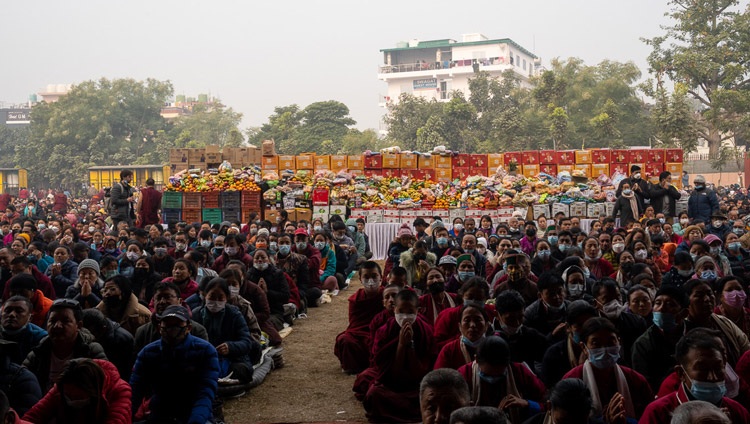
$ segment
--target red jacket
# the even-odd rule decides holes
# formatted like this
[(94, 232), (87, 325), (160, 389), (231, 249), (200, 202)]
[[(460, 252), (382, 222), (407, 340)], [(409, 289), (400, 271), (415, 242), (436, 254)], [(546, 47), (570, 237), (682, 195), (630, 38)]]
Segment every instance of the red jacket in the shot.
[[(116, 367), (110, 361), (94, 359), (95, 363), (100, 366), (104, 374), (104, 383), (102, 389), (102, 396), (104, 404), (101, 410), (106, 413), (103, 423), (108, 424), (128, 424), (132, 423), (131, 398), (132, 393), (130, 385), (121, 379)], [(47, 423), (59, 416), (58, 422), (65, 422), (62, 416), (61, 397), (56, 384), (44, 397), (25, 414), (24, 419), (34, 423)]]
[[(50, 278), (38, 270), (36, 266), (32, 264), (31, 268), (33, 276), (37, 282), (37, 289), (41, 290), (45, 297), (52, 300), (56, 300), (56, 294)], [(6, 284), (2, 295), (3, 301), (7, 300), (10, 296), (10, 285)]]
[[(679, 390), (652, 402), (647, 406), (639, 421), (639, 424), (660, 424), (670, 422), (672, 413), (680, 405), (691, 400), (686, 393), (684, 385), (680, 385)], [(735, 424), (746, 424), (750, 423), (750, 415), (742, 405), (728, 398), (723, 397), (720, 407), (725, 408), (729, 411), (731, 422)]]

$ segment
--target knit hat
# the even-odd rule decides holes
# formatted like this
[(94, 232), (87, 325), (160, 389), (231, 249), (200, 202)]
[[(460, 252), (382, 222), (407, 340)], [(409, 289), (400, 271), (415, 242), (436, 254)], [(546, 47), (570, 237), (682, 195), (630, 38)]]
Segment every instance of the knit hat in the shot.
[(695, 268), (696, 272), (707, 262), (709, 262), (713, 264), (715, 269), (717, 268), (716, 264), (713, 259), (709, 256), (702, 256), (696, 260), (694, 270)]
[(267, 237), (271, 234), (270, 233), (269, 230), (265, 228), (262, 228), (258, 230), (257, 235), (259, 236), (263, 235)]
[(699, 226), (695, 225), (691, 225), (687, 227), (684, 232), (684, 237), (687, 238), (692, 231), (699, 231), (702, 237), (704, 233), (702, 229)]
[(705, 177), (702, 175), (697, 175), (694, 180), (694, 183), (706, 183)]
[(17, 235), (16, 238), (22, 238), (24, 241), (25, 239), (25, 243), (27, 246), (31, 239), (29, 235), (30, 234), (25, 233), (21, 233)]
[(399, 238), (403, 236), (413, 236), (413, 234), (408, 224), (402, 224), (398, 231), (397, 235)]
[(438, 228), (445, 228), (445, 227), (444, 223), (440, 220), (435, 220), (431, 225), (432, 229), (434, 230)]
[(460, 266), (461, 263), (465, 261), (469, 261), (473, 264), (475, 264), (475, 259), (473, 255), (467, 254), (462, 254), (456, 259), (456, 263), (457, 267)]
[(438, 265), (442, 265), (446, 264), (457, 265), (457, 261), (456, 258), (451, 255), (446, 255), (442, 257), (441, 257), (439, 261)]
[(480, 245), (484, 246), (486, 248), (488, 247), (487, 240), (487, 239), (483, 237), (479, 237), (477, 240), (477, 244)]
[(85, 269), (91, 269), (95, 271), (98, 278), (100, 275), (100, 269), (99, 265), (95, 260), (91, 259), (83, 259), (78, 266), (78, 273), (80, 274), (81, 271)]

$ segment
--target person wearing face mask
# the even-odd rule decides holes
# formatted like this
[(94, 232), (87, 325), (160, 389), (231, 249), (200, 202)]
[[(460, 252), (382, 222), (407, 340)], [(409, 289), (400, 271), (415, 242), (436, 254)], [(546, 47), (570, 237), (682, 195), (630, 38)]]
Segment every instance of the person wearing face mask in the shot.
[(367, 418), (372, 422), (418, 422), (421, 417), (419, 406), (419, 386), (422, 379), (431, 369), (432, 364), (433, 340), (432, 328), (418, 313), (418, 296), (413, 290), (402, 290), (397, 294), (394, 316), (376, 332), (372, 350), (376, 378), (366, 393), (363, 402)]
[(433, 236), (431, 237), (430, 252), (434, 254), (436, 258), (441, 258), (449, 253), (450, 250), (453, 246), (452, 239), (450, 238), (448, 230), (441, 224), (433, 229)]
[(625, 365), (629, 365), (631, 360), (631, 348), (636, 339), (642, 335), (646, 330), (648, 326), (645, 320), (640, 316), (634, 314), (626, 313), (627, 305), (624, 305), (622, 301), (623, 297), (622, 292), (617, 282), (610, 278), (605, 278), (593, 284), (592, 291), (595, 301), (595, 306), (601, 317), (605, 317), (613, 323), (617, 329), (621, 339), (622, 349), (622, 356), (621, 363)]
[(276, 256), (276, 260), (277, 266), (291, 278), (296, 284), (300, 293), (300, 297), (304, 299), (303, 307), (300, 313), (305, 313), (306, 307), (316, 307), (320, 305), (322, 293), (320, 286), (320, 281), (317, 275), (312, 277), (308, 268), (308, 258), (302, 254), (296, 253), (292, 251), (292, 239), (290, 235), (286, 234), (281, 234), (278, 238), (278, 252)]
[(498, 294), (495, 298), (495, 308), (496, 312), (493, 328), (495, 336), (501, 337), (508, 342), (511, 348), (511, 361), (516, 362), (524, 362), (531, 370), (542, 361), (544, 353), (549, 345), (547, 337), (535, 329), (524, 325), (524, 314), (525, 304), (521, 295), (517, 291), (510, 290)]
[(717, 281), (717, 294), (720, 294), (719, 303), (714, 309), (715, 314), (726, 317), (730, 320), (747, 335), (750, 336), (750, 309), (747, 308), (747, 289), (746, 284), (741, 283), (737, 277), (733, 276), (726, 276)]
[(491, 406), (503, 411), (512, 423), (521, 422), (541, 411), (546, 389), (543, 382), (532, 373), (525, 365), (511, 361), (510, 348), (507, 342), (498, 336), (491, 336), (483, 339), (478, 346), (475, 360), (462, 366), (458, 371), (464, 378), (468, 384), (471, 392), (471, 406)]
[(567, 335), (564, 339), (553, 344), (545, 350), (541, 364), (540, 376), (547, 386), (552, 386), (557, 382), (568, 372), (585, 361), (586, 357), (585, 349), (580, 345), (581, 337), (581, 330), (584, 324), (591, 319), (597, 316), (597, 312), (586, 300), (577, 300), (570, 303), (567, 315), (565, 322)]
[(214, 262), (212, 269), (218, 273), (224, 270), (228, 262), (232, 260), (239, 260), (248, 267), (252, 267), (252, 257), (246, 252), (240, 235), (231, 234), (224, 237), (224, 248), (222, 253)]
[(528, 261), (523, 253), (513, 250), (509, 250), (506, 254), (505, 260), (506, 270), (505, 275), (499, 278), (494, 288), (494, 293), (497, 294), (507, 290), (517, 290), (524, 298), (526, 304), (530, 305), (538, 299), (539, 292), (536, 283), (530, 280), (527, 272), (523, 265)]
[(573, 244), (572, 232), (571, 234), (569, 231), (562, 231), (558, 233), (556, 243), (553, 244), (550, 240), (552, 251), (552, 257), (560, 261), (564, 260), (567, 256), (567, 252)]
[(695, 272), (694, 267), (694, 261), (692, 257), (688, 252), (683, 251), (681, 252), (676, 252), (674, 256), (674, 264), (670, 270), (662, 276), (662, 286), (673, 286), (679, 288), (692, 278)]
[(480, 253), (477, 249), (477, 245), (478, 245), (476, 236), (473, 234), (465, 234), (461, 240), (461, 246), (466, 254), (472, 255), (475, 266), (474, 270), (476, 275), (480, 276), (485, 277), (486, 268), (487, 260), (485, 256)]
[(110, 361), (98, 359), (76, 359), (68, 362), (56, 383), (38, 403), (24, 415), (24, 422), (30, 422), (39, 423), (44, 422), (73, 423), (91, 424), (104, 422), (117, 423), (131, 422), (131, 389), (127, 382), (123, 380), (116, 367)]
[(162, 237), (158, 237), (153, 242), (153, 254), (152, 258), (154, 265), (154, 271), (159, 274), (163, 278), (169, 277), (175, 262), (175, 258), (174, 258), (168, 254), (168, 242), (166, 238)]
[(625, 366), (617, 365), (622, 353), (618, 331), (609, 319), (601, 318), (594, 318), (587, 321), (581, 330), (581, 339), (580, 344), (587, 354), (587, 359), (583, 364), (576, 367), (563, 376), (563, 379), (572, 378), (578, 378), (582, 379), (591, 392), (593, 400), (592, 413), (594, 417), (602, 417), (606, 423), (617, 422), (615, 417), (624, 414), (627, 419), (638, 419), (643, 413), (647, 406), (653, 399), (653, 393), (646, 379), (639, 373)]
[(155, 285), (163, 279), (162, 275), (155, 273), (154, 264), (151, 257), (142, 257), (137, 260), (131, 280), (131, 285), (133, 293), (138, 299), (140, 303), (147, 306), (152, 299)]
[(438, 355), (433, 369), (446, 368), (457, 369), (466, 364), (472, 362), (476, 353), (476, 349), (485, 336), (489, 325), (488, 318), (484, 308), (470, 304), (462, 307), (459, 324), (460, 333), (460, 337), (445, 344)]
[(697, 175), (694, 180), (694, 189), (691, 193), (688, 199), (688, 215), (691, 220), (696, 221), (701, 221), (707, 223), (711, 222), (711, 215), (719, 211), (719, 202), (716, 193), (712, 190), (707, 188), (705, 178), (701, 175)]
[(720, 239), (724, 239), (724, 238), (728, 233), (732, 232), (732, 228), (731, 224), (727, 223), (727, 217), (720, 212), (716, 212), (711, 214), (711, 224), (708, 230), (708, 234), (714, 235)]
[(460, 255), (456, 258), (456, 274), (450, 277), (446, 286), (446, 291), (453, 293), (457, 293), (460, 288), (470, 279), (476, 275), (475, 268), (475, 261), (474, 256), (465, 253)]
[(523, 252), (530, 256), (533, 256), (535, 252), (535, 248), (537, 240), (537, 229), (535, 221), (527, 221), (525, 224), (523, 237), (521, 237), (520, 242), (521, 248)]
[(697, 329), (687, 332), (678, 342), (674, 353), (677, 364), (675, 369), (680, 382), (677, 390), (659, 397), (646, 408), (641, 418), (640, 423), (653, 424), (668, 422), (671, 418), (672, 414), (679, 405), (695, 400), (701, 400), (722, 408), (729, 417), (732, 423), (750, 423), (750, 413), (739, 403), (727, 397), (725, 349), (720, 340), (715, 337), (707, 336), (704, 331)]
[(424, 281), (421, 285), (426, 288), (426, 294), (419, 297), (419, 312), (428, 322), (434, 325), (440, 312), (446, 309), (451, 308), (456, 306), (456, 294), (445, 292), (445, 278), (443, 272), (438, 268), (432, 266), (425, 274)]
[(449, 236), (453, 239), (458, 239), (460, 235), (464, 228), (464, 222), (462, 218), (456, 217), (458, 218), (454, 218), (453, 222), (453, 226), (451, 230), (449, 232)]
[(722, 240), (717, 236), (713, 234), (709, 234), (704, 237), (704, 240), (709, 246), (708, 256), (712, 258), (717, 267), (716, 271), (719, 278), (732, 274), (731, 266), (727, 257), (726, 257), (722, 248)]
[(252, 380), (253, 368), (251, 357), (260, 357), (261, 345), (252, 338), (246, 322), (242, 314), (236, 306), (226, 304), (231, 295), (227, 281), (220, 277), (215, 277), (207, 283), (205, 290), (205, 303), (193, 311), (193, 319), (205, 327), (208, 334), (208, 340), (216, 349), (219, 359), (219, 378), (235, 379), (237, 384), (246, 384)]
[(384, 309), (382, 297), (383, 288), (381, 287), (382, 273), (379, 265), (372, 261), (366, 261), (359, 270), (359, 274), (363, 287), (349, 297), (349, 323), (347, 329), (337, 336), (334, 347), (334, 353), (339, 360), (343, 371), (348, 374), (356, 374), (363, 371), (369, 366), (372, 343), (369, 325), (373, 318)]
[[(622, 181), (618, 190), (618, 195), (613, 209), (612, 218), (616, 218), (619, 212), (621, 225), (626, 225), (638, 221), (644, 209), (643, 204), (643, 196), (637, 193), (633, 188), (634, 185), (640, 188), (642, 193), (646, 184), (642, 182), (639, 184), (630, 182), (628, 177)], [(638, 172), (639, 177), (640, 179), (640, 172)]]
[(681, 212), (678, 217), (672, 225), (673, 230), (674, 234), (678, 235), (678, 236), (682, 237), (686, 236), (685, 229), (689, 226), (690, 220), (687, 212)]
[(119, 323), (121, 327), (128, 331), (131, 335), (135, 335), (137, 328), (150, 321), (151, 313), (148, 308), (140, 304), (136, 296), (132, 291), (131, 285), (129, 280), (121, 275), (117, 275), (105, 281), (104, 287), (102, 289), (102, 302), (95, 307), (102, 312), (105, 316), (115, 322)]
[(256, 249), (253, 256), (253, 264), (247, 274), (247, 280), (258, 285), (265, 293), (268, 300), (270, 312), (269, 322), (273, 324), (277, 330), (281, 330), (285, 321), (285, 309), (284, 305), (289, 303), (291, 294), (289, 285), (287, 279), (282, 271), (275, 266), (266, 250)]
[(550, 273), (546, 273), (541, 275), (537, 285), (539, 292), (539, 298), (528, 306), (524, 312), (524, 324), (529, 327), (535, 329), (546, 336), (552, 341), (556, 341), (562, 339), (565, 334), (565, 317), (567, 312), (567, 308), (570, 302), (565, 299), (565, 295), (564, 280), (556, 274)]
[(563, 263), (562, 262), (560, 267), (563, 271), (562, 278), (565, 284), (565, 296), (566, 300), (573, 301), (583, 299), (593, 301), (590, 290), (590, 286), (585, 276), (584, 270), (580, 265), (580, 261), (568, 260)]
[(709, 256), (700, 256), (695, 262), (695, 274), (693, 275), (693, 279), (701, 279), (711, 283), (713, 283), (719, 278), (720, 278), (715, 261)]
[(741, 277), (747, 280), (750, 275), (750, 253), (744, 248), (737, 235), (733, 232), (727, 234), (724, 239), (726, 248), (725, 253), (730, 265), (732, 275)]
[[(459, 334), (459, 324), (462, 305), (458, 305), (454, 307), (445, 309), (439, 313), (434, 328), (435, 345), (436, 349), (434, 353), (438, 353), (441, 348), (447, 343), (455, 339)], [(494, 317), (496, 313), (493, 305), (486, 303), (489, 298), (489, 291), (487, 283), (483, 278), (477, 277), (472, 277), (462, 285), (458, 292), (463, 305), (472, 304), (484, 307), (487, 317)]]
[(631, 165), (630, 170), (630, 176), (621, 181), (616, 192), (616, 196), (620, 198), (624, 190), (630, 189), (636, 198), (639, 205), (641, 205), (639, 210), (640, 214), (634, 215), (636, 219), (640, 217), (643, 210), (644, 199), (651, 199), (651, 194), (649, 184), (646, 179), (642, 178), (641, 167), (637, 165)]
[(659, 174), (659, 184), (650, 184), (649, 191), (651, 196), (650, 201), (656, 213), (661, 213), (667, 217), (672, 217), (676, 215), (676, 203), (680, 198), (681, 196), (677, 189), (672, 184), (672, 174), (668, 171), (664, 171)]

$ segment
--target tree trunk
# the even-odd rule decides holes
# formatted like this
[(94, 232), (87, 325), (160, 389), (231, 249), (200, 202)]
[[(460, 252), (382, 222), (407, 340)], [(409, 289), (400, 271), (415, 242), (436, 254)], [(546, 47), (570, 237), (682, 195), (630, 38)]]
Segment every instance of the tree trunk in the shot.
[(721, 147), (721, 132), (716, 128), (710, 125), (708, 135), (707, 142), (709, 149), (709, 157), (714, 158), (718, 155)]

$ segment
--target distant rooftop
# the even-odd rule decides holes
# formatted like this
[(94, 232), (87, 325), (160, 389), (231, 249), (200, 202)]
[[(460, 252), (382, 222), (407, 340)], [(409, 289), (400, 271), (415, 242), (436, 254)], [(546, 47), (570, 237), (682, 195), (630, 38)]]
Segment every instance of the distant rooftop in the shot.
[(421, 41), (415, 39), (408, 42), (399, 42), (395, 48), (381, 49), (380, 52), (391, 52), (411, 50), (439, 48), (440, 47), (456, 47), (480, 45), (499, 44), (507, 44), (511, 45), (522, 52), (536, 59), (536, 55), (524, 48), (510, 38), (496, 39), (489, 39), (481, 34), (464, 34), (462, 43), (452, 39), (441, 39)]

